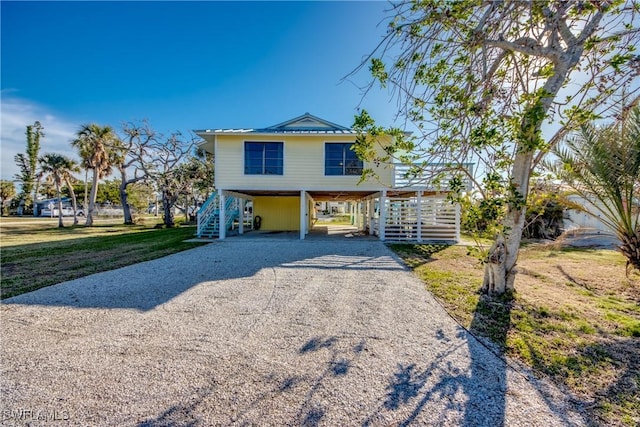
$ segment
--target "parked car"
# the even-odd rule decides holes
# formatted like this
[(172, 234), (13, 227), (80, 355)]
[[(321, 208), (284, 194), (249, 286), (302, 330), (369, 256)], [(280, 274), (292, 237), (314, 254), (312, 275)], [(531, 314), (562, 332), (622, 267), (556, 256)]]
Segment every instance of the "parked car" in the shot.
[[(45, 208), (40, 211), (40, 216), (47, 217), (58, 217), (59, 213), (58, 208), (49, 209)], [(70, 207), (62, 207), (62, 216), (73, 216), (73, 209)], [(83, 208), (78, 208), (76, 214), (78, 216), (84, 216)]]

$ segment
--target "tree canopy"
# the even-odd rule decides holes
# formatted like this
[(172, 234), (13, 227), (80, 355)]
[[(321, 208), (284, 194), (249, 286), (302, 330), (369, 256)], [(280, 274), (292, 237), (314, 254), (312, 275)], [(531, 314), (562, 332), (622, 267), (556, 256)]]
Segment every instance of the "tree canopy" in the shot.
[[(640, 36), (638, 22), (640, 10), (636, 1), (458, 1), (417, 0), (394, 3), (386, 37), (362, 66), (368, 66), (376, 82), (391, 88), (398, 107), (398, 116), (416, 127), (417, 133), (409, 137), (399, 129), (382, 129), (364, 110), (356, 119), (355, 127), (360, 131), (356, 149), (362, 157), (375, 161), (399, 161), (417, 165), (414, 171), (435, 160), (463, 173), (469, 173), (462, 163), (475, 163), (478, 174), (470, 176), (483, 198), (496, 200), (502, 207), (498, 238), (487, 256), (484, 289), (489, 292), (503, 292), (514, 287), (517, 257), (525, 218), (525, 207), (532, 171), (566, 132), (606, 113), (613, 94), (624, 91), (633, 97), (640, 91), (637, 80), (640, 70), (640, 58), (635, 50)], [(385, 147), (385, 156), (376, 156), (375, 137), (382, 133), (393, 134), (395, 143)]]
[(77, 148), (84, 168), (92, 170), (92, 182), (91, 191), (89, 195), (89, 203), (87, 212), (85, 212), (86, 218), (86, 225), (90, 226), (93, 225), (93, 219), (95, 208), (95, 203), (100, 179), (102, 179), (111, 174), (111, 168), (115, 161), (116, 151), (112, 148), (118, 138), (110, 126), (101, 126), (94, 123), (92, 124), (83, 125), (77, 133), (76, 139), (72, 141), (71, 146)]
[(27, 125), (25, 134), (26, 136), (26, 144), (25, 153), (19, 153), (13, 158), (21, 173), (15, 175), (16, 180), (20, 182), (21, 186), (21, 203), (23, 206), (30, 207), (37, 196), (38, 187), (37, 183), (39, 179), (38, 168), (38, 159), (40, 148), (40, 141), (44, 136), (43, 127), (39, 121), (35, 121), (33, 125)]
[(3, 215), (6, 203), (13, 198), (16, 194), (16, 190), (15, 186), (13, 182), (8, 180), (0, 180), (0, 216)]
[(154, 155), (159, 142), (160, 135), (150, 127), (148, 123), (136, 124), (129, 122), (122, 126), (123, 137), (118, 139), (113, 148), (116, 155), (114, 164), (120, 173), (119, 199), (123, 209), (124, 221), (125, 224), (133, 224), (133, 219), (129, 203), (129, 192), (126, 190), (133, 184), (144, 182), (150, 182), (152, 173), (154, 169)]
[(58, 215), (59, 225), (60, 229), (64, 226), (63, 221), (63, 217), (61, 197), (61, 190), (62, 184), (66, 182), (73, 171), (75, 171), (76, 166), (74, 161), (63, 155), (52, 153), (47, 153), (39, 159), (41, 169), (43, 174), (49, 176), (55, 187), (56, 191), (56, 196), (58, 200)]

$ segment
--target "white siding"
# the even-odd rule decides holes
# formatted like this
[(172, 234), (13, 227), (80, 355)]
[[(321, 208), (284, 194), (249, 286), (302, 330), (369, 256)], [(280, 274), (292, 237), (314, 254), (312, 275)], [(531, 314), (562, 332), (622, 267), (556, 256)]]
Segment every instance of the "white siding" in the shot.
[[(358, 184), (361, 176), (324, 176), (324, 142), (355, 142), (355, 136), (335, 136), (331, 135), (305, 136), (293, 135), (289, 136), (275, 135), (271, 137), (262, 135), (253, 137), (249, 135), (243, 136), (233, 136), (217, 135), (215, 162), (216, 187), (229, 190), (293, 190), (304, 189), (308, 191), (321, 190), (329, 191), (340, 190), (377, 190), (383, 185), (375, 180)], [(244, 141), (262, 141), (283, 142), (284, 172), (283, 176), (265, 175), (244, 175)], [(374, 168), (379, 175), (382, 182), (389, 185), (392, 183), (393, 170), (391, 166), (387, 167)], [(372, 167), (365, 163), (364, 168)]]
[(602, 207), (601, 203), (587, 200), (578, 195), (571, 195), (567, 197), (570, 201), (578, 204), (585, 208), (589, 213), (572, 209), (566, 210), (567, 216), (564, 220), (564, 226), (566, 230), (575, 229), (586, 229), (586, 231), (601, 233), (613, 233), (611, 229), (601, 220), (602, 215), (595, 206), (599, 204), (601, 209)]

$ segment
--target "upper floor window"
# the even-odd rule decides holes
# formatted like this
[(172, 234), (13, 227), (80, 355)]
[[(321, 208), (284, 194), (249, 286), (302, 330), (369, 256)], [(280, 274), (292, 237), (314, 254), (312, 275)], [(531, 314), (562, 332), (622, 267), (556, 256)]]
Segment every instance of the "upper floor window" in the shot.
[(283, 175), (283, 142), (245, 142), (244, 148), (245, 154), (244, 159), (244, 173), (248, 175)]
[(325, 175), (329, 176), (342, 175), (361, 175), (363, 170), (363, 162), (358, 158), (356, 154), (351, 148), (353, 144), (351, 143), (325, 143)]

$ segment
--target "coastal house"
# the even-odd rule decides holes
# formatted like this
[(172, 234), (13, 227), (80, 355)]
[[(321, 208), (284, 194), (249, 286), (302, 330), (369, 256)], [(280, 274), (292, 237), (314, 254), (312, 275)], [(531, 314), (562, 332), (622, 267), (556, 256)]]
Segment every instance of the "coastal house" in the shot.
[[(408, 177), (409, 166), (394, 164), (369, 164), (360, 160), (351, 148), (356, 139), (355, 131), (307, 113), (290, 120), (265, 128), (207, 129), (194, 132), (203, 139), (199, 147), (212, 154), (215, 162), (215, 192), (198, 211), (198, 236), (224, 239), (232, 227), (242, 234), (250, 229), (269, 231), (297, 231), (302, 240), (313, 227), (317, 216), (317, 202), (350, 201), (353, 224), (362, 231), (388, 241), (424, 241), (429, 240), (458, 241), (460, 231), (460, 208), (446, 200), (446, 191), (441, 182), (438, 188), (427, 180)], [(360, 182), (363, 168), (372, 168), (378, 177)]]

